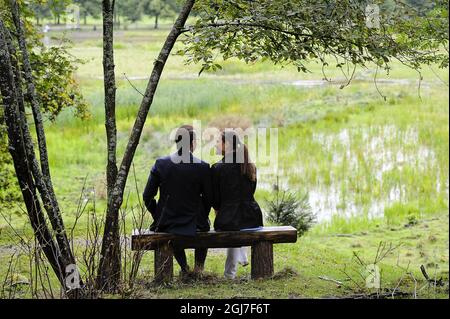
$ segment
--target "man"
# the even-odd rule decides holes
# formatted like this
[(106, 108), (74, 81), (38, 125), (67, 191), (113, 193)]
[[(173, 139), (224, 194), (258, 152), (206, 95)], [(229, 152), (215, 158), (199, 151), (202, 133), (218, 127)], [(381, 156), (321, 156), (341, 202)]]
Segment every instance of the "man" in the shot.
[[(184, 125), (177, 130), (175, 137), (175, 142), (177, 146), (177, 153), (158, 159), (151, 170), (143, 195), (143, 201), (155, 220), (150, 229), (154, 231), (171, 233), (186, 236), (195, 236), (197, 231), (210, 231), (209, 213), (212, 205), (212, 190), (210, 170), (209, 164), (195, 157), (192, 153), (196, 149), (195, 133), (192, 126)], [(184, 249), (175, 242), (173, 246), (175, 259), (181, 267), (182, 275), (187, 273), (189, 269)], [(195, 271), (202, 271), (204, 266), (207, 253), (207, 249), (195, 249)], [(159, 190), (160, 195), (157, 204), (154, 198)]]

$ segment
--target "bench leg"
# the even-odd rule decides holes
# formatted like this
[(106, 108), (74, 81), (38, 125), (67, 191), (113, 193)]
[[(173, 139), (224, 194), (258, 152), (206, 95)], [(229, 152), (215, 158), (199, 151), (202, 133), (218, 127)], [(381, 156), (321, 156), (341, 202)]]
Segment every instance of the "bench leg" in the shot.
[(163, 243), (158, 245), (158, 246), (155, 250), (154, 267), (155, 275), (154, 280), (157, 284), (168, 283), (172, 281), (173, 277), (173, 251), (171, 245), (168, 243)]
[(274, 271), (273, 260), (273, 242), (263, 241), (253, 245), (251, 251), (251, 279), (267, 278), (272, 276)]

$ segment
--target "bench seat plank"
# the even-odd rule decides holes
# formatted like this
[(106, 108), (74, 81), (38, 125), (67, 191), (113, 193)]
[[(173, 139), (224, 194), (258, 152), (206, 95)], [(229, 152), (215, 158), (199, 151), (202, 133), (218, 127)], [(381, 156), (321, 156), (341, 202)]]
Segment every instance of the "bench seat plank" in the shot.
[(295, 243), (297, 240), (297, 230), (289, 226), (275, 226), (273, 227), (264, 227), (260, 230), (248, 231), (219, 231), (199, 232), (196, 236), (192, 237), (181, 236), (165, 233), (157, 233), (147, 230), (135, 230), (132, 235), (132, 250), (154, 250), (160, 242), (175, 241), (185, 248), (222, 248), (235, 247), (250, 246), (256, 243), (263, 241), (274, 243)]

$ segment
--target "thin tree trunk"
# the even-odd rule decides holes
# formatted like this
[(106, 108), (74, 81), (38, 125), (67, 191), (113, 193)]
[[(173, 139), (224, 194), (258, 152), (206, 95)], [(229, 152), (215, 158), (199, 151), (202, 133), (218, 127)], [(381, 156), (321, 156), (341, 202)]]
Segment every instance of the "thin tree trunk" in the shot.
[(46, 140), (44, 128), (39, 102), (37, 96), (30, 62), (24, 33), (23, 24), (20, 18), (20, 11), (16, 0), (11, 0), (11, 8), (13, 19), (16, 29), (19, 47), (21, 51), (22, 59), (23, 73), (25, 77), (27, 92), (27, 96), (31, 106), (35, 125), (41, 164), (42, 178), (46, 188), (46, 192), (50, 202), (51, 209), (47, 211), (53, 228), (56, 234), (56, 238), (62, 255), (68, 263), (75, 264), (75, 259), (71, 251), (61, 214), (52, 183), (51, 179)]
[(119, 210), (122, 204), (124, 191), (131, 164), (149, 111), (153, 101), (154, 95), (158, 86), (161, 75), (168, 58), (183, 28), (196, 0), (187, 0), (184, 5), (175, 23), (172, 28), (156, 61), (140, 107), (131, 134), (120, 168), (118, 172), (116, 181), (109, 200), (105, 224), (104, 235), (102, 244), (101, 257), (99, 271), (99, 277), (105, 279), (113, 264), (121, 261), (112, 259), (121, 257), (118, 251), (119, 247), (115, 246), (115, 241), (118, 235), (118, 225)]
[(155, 15), (155, 20), (154, 29), (158, 29), (159, 25), (159, 15)]
[(103, 63), (104, 83), (105, 105), (105, 124), (107, 139), (107, 193), (109, 198), (115, 183), (117, 175), (116, 153), (117, 143), (116, 114), (115, 115), (116, 103), (116, 94), (115, 71), (113, 44), (113, 37), (114, 25), (113, 21), (115, 0), (103, 0), (103, 12), (104, 16), (103, 21)]
[[(103, 24), (103, 63), (104, 83), (105, 105), (105, 124), (107, 139), (107, 199), (110, 200), (113, 187), (116, 181), (117, 173), (116, 154), (117, 140), (116, 117), (115, 113), (116, 103), (116, 94), (115, 71), (113, 45), (114, 17), (114, 10), (115, 0), (102, 0)], [(112, 227), (112, 245), (113, 249), (107, 253), (110, 257), (107, 259), (102, 259), (101, 265), (102, 271), (99, 275), (97, 284), (102, 290), (115, 291), (120, 281), (120, 242), (118, 216), (117, 220)]]
[(1, 19), (0, 22), (0, 91), (2, 95), (2, 101), (8, 133), (9, 145), (9, 151), (12, 157), (16, 173), (23, 197), (34, 233), (50, 264), (61, 284), (65, 287), (65, 270), (63, 261), (58, 253), (58, 248), (47, 225), (37, 197), (35, 184), (31, 172), (21, 126), (21, 121), (19, 101), (16, 79), (17, 75), (13, 68), (12, 57), (9, 51), (10, 44), (9, 35)]

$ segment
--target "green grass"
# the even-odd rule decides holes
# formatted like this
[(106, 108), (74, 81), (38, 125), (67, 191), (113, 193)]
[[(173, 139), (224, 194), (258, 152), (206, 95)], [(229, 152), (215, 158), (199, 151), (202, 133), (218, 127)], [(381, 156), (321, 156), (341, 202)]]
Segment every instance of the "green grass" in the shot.
[[(396, 285), (401, 292), (413, 293), (415, 289), (418, 298), (449, 298), (445, 287), (428, 287), (420, 271), (420, 266), (424, 265), (432, 278), (448, 280), (448, 214), (442, 213), (424, 218), (413, 225), (400, 224), (395, 227), (384, 227), (382, 221), (378, 221), (371, 229), (364, 231), (356, 229), (350, 234), (343, 234), (332, 231), (314, 231), (301, 238), (294, 244), (279, 244), (274, 246), (274, 257), (275, 275), (273, 279), (249, 281), (250, 267), (239, 267), (237, 280), (233, 281), (222, 278), (225, 256), (224, 252), (215, 250), (209, 252), (205, 269), (206, 277), (195, 282), (183, 283), (178, 277), (179, 267), (175, 264), (175, 281), (169, 286), (154, 286), (151, 282), (153, 275), (153, 253), (147, 252), (143, 258), (132, 295), (124, 291), (124, 297), (131, 298), (267, 298), (313, 298), (346, 296), (363, 292), (367, 293), (375, 290), (364, 290), (364, 281), (359, 274), (364, 272), (364, 268), (358, 264), (355, 254), (366, 264), (371, 264), (374, 260), (381, 242), (397, 247), (377, 264), (381, 272), (381, 287), (393, 289)], [(20, 278), (27, 277), (28, 265), (24, 256), (13, 273), (21, 274)], [(340, 281), (342, 286), (319, 278), (326, 277)], [(27, 286), (17, 292), (17, 296), (27, 296)], [(7, 262), (0, 264), (0, 272), (5, 274)], [(189, 263), (193, 264), (193, 251), (188, 251)], [(412, 277), (418, 282), (416, 288)], [(57, 283), (53, 280), (53, 285), (57, 288)]]
[[(265, 61), (250, 65), (232, 60), (223, 62), (224, 69), (217, 73), (206, 73), (198, 77), (199, 66), (185, 66), (181, 57), (171, 56), (149, 115), (134, 161), (138, 191), (131, 175), (127, 187), (128, 208), (136, 206), (154, 160), (168, 153), (172, 146), (168, 138), (168, 132), (179, 125), (199, 120), (204, 128), (211, 123), (250, 123), (257, 127), (275, 127), (279, 129), (278, 175), (281, 186), (292, 191), (309, 191), (313, 209), (319, 212), (320, 222), (295, 245), (277, 245), (275, 249), (275, 266), (278, 271), (288, 266), (298, 273), (295, 277), (257, 282), (238, 282), (198, 283), (191, 285), (176, 284), (169, 288), (140, 289), (139, 293), (145, 297), (290, 297), (315, 297), (347, 294), (357, 290), (355, 286), (345, 289), (317, 278), (322, 275), (342, 279), (342, 269), (351, 263), (354, 249), (367, 258), (375, 254), (380, 241), (406, 244), (400, 248), (402, 266), (410, 262), (415, 275), (419, 279), (418, 267), (422, 264), (437, 265), (439, 273), (448, 268), (448, 206), (449, 136), (448, 87), (437, 78), (435, 74), (448, 83), (448, 73), (443, 70), (423, 68), (424, 81), (419, 96), (416, 73), (396, 63), (389, 76), (381, 74), (377, 78), (407, 79), (410, 84), (386, 83), (373, 84), (374, 69), (357, 70), (355, 82), (341, 91), (338, 84), (307, 88), (284, 84), (298, 80), (318, 80), (324, 76), (318, 63), (310, 62), (311, 73), (299, 75), (291, 65), (282, 68)], [(73, 226), (82, 187), (86, 187), (84, 197), (88, 200), (86, 215), (94, 211), (101, 215), (105, 208), (105, 181), (106, 145), (104, 127), (103, 93), (100, 30), (95, 33), (86, 30), (66, 36), (74, 40), (73, 55), (86, 60), (86, 64), (80, 66), (76, 75), (93, 117), (86, 121), (74, 119), (70, 110), (66, 110), (54, 123), (47, 123), (47, 136), (53, 180), (67, 227)], [(139, 92), (143, 92), (155, 58), (168, 29), (151, 31), (130, 28), (116, 32), (117, 115), (118, 121), (119, 159), (123, 152), (142, 97), (123, 76), (124, 72)], [(9, 228), (8, 223), (25, 236), (31, 236), (27, 216), (16, 207), (1, 209), (8, 222), (0, 218), (0, 279), (4, 277), (10, 252), (16, 238)], [(264, 199), (270, 196), (277, 177), (273, 174), (260, 176), (256, 197), (265, 210)], [(389, 256), (382, 265), (388, 287), (400, 278), (404, 271), (397, 267), (397, 257)], [(224, 254), (212, 254), (208, 261), (207, 271), (219, 277), (223, 270)], [(152, 276), (152, 254), (146, 254), (139, 281), (145, 281)], [(85, 215), (77, 224), (73, 237), (83, 241), (88, 220)], [(326, 75), (334, 81), (344, 77), (340, 71), (330, 67)], [(26, 261), (22, 260), (17, 273), (27, 274)], [(428, 292), (421, 296), (443, 297), (442, 292)], [(131, 217), (127, 217), (127, 234), (131, 231)], [(215, 162), (216, 157), (206, 155), (206, 161)], [(249, 269), (241, 269), (241, 276), (247, 276)], [(430, 236), (436, 237), (432, 244), (427, 240)], [(379, 91), (388, 98), (384, 102)], [(411, 289), (411, 282), (403, 288)]]

